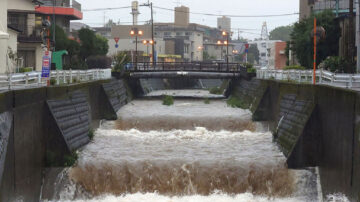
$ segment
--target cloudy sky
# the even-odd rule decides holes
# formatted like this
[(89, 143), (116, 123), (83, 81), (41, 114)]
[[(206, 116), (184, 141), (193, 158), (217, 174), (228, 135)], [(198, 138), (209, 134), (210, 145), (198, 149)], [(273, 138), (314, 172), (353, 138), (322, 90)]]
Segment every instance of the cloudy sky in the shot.
[[(299, 13), (299, 0), (152, 0), (154, 7), (159, 7), (171, 9), (180, 4), (190, 7), (190, 12), (215, 14), (222, 15), (230, 15), (253, 16), (286, 14)], [(113, 9), (116, 8), (130, 6), (132, 0), (78, 0), (82, 5), (84, 16), (83, 22), (91, 26), (102, 26), (104, 22), (110, 19), (121, 24), (130, 24), (132, 21), (131, 8), (119, 9)], [(268, 26), (269, 31), (278, 26), (292, 24), (298, 20), (298, 15), (289, 15), (291, 16), (271, 17), (250, 17), (252, 18), (242, 17), (232, 18), (232, 26), (234, 34), (237, 36), (240, 28), (240, 36), (251, 39), (260, 36), (262, 23), (266, 21)], [(195, 14), (190, 14), (190, 22), (197, 23), (216, 27), (217, 20), (215, 16), (211, 16)], [(154, 22), (173, 22), (175, 14), (171, 11), (154, 8), (155, 13), (154, 18)], [(140, 24), (150, 19), (150, 9), (147, 7), (140, 7), (140, 14), (139, 18)], [(100, 9), (102, 8), (111, 8), (114, 10), (88, 11), (94, 9)], [(140, 5), (148, 0), (139, 0)]]

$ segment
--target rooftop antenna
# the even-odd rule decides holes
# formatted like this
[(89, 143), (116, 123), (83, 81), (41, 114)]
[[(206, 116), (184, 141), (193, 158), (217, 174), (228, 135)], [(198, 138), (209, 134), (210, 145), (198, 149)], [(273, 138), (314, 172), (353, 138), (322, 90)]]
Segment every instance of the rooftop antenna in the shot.
[(267, 28), (267, 24), (265, 21), (262, 26), (261, 37), (262, 40), (269, 40), (268, 29)]

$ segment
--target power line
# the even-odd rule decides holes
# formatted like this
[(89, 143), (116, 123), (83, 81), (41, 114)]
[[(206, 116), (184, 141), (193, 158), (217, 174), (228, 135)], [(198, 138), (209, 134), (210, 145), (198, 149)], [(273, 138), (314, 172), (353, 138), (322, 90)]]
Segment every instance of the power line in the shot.
[(108, 8), (101, 8), (91, 9), (87, 9), (81, 10), (85, 12), (98, 11), (107, 11), (112, 10), (127, 9), (132, 7), (130, 6), (124, 6), (126, 7), (122, 7)]
[[(193, 12), (181, 11), (177, 11), (175, 12), (180, 12), (199, 15), (211, 16), (220, 17), (225, 16), (235, 18), (249, 18), (266, 17), (281, 17), (288, 16), (297, 15), (300, 13), (291, 13), (285, 14), (267, 15), (227, 15), (213, 14), (207, 13)], [(174, 12), (175, 10), (176, 9), (171, 9), (162, 7), (154, 6), (154, 8), (161, 9), (161, 10), (165, 10)]]

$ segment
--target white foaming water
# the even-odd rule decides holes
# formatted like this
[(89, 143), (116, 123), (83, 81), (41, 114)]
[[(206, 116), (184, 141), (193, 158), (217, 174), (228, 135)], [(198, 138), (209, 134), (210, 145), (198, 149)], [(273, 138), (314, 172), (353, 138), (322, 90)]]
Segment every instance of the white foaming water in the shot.
[[(88, 200), (75, 200), (75, 202), (86, 202), (84, 201), (91, 202), (266, 202), (270, 201), (275, 202), (302, 202), (304, 201), (294, 198), (275, 198), (260, 196), (255, 196), (250, 193), (239, 194), (230, 196), (231, 195), (216, 193), (217, 194), (212, 194), (208, 196), (195, 195), (191, 196), (176, 196), (172, 197), (160, 195), (155, 193), (149, 193), (145, 194), (139, 193), (134, 194), (130, 194), (121, 196), (103, 196)], [(67, 199), (63, 201), (68, 201)]]
[[(139, 128), (146, 128), (142, 131), (134, 129), (126, 130), (115, 130), (114, 122), (106, 122), (96, 131), (94, 141), (86, 146), (80, 153), (77, 165), (69, 170), (67, 174), (71, 181), (60, 191), (59, 198), (52, 199), (63, 201), (105, 201), (136, 202), (140, 201), (159, 202), (211, 202), (216, 201), (223, 202), (244, 201), (249, 202), (276, 201), (280, 202), (311, 201), (317, 201), (316, 184), (312, 170), (291, 171), (286, 168), (286, 159), (272, 141), (272, 134), (268, 132), (251, 132), (246, 130), (242, 132), (235, 132), (238, 128), (232, 126), (247, 122), (251, 124), (244, 124), (244, 128), (253, 127), (251, 120), (251, 113), (247, 110), (229, 108), (224, 101), (215, 101), (206, 106), (202, 101), (176, 101), (174, 106), (169, 107), (161, 105), (161, 101), (134, 101), (121, 109), (118, 114), (127, 124), (135, 119), (138, 123)], [(159, 119), (149, 124), (158, 124), (162, 123), (169, 126), (155, 125), (156, 130), (148, 131), (152, 126), (144, 127), (144, 123), (153, 119)], [(206, 123), (208, 129), (196, 126)], [(169, 130), (169, 128), (180, 128), (177, 130)], [(204, 120), (194, 124), (195, 120)], [(180, 120), (185, 122), (177, 124)]]

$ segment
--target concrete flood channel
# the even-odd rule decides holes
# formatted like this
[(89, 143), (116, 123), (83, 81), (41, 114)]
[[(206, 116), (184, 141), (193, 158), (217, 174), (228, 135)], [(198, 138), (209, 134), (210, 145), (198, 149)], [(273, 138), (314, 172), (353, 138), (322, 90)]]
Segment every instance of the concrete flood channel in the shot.
[(288, 170), (285, 165), (286, 160), (272, 140), (272, 136), (265, 124), (251, 122), (251, 111), (228, 107), (225, 100), (216, 100), (206, 104), (201, 100), (176, 100), (173, 106), (163, 106), (161, 100), (134, 100), (120, 109), (117, 114), (119, 119), (115, 121), (104, 121), (95, 133), (95, 139), (80, 151), (78, 163), (74, 167), (62, 171), (56, 182), (63, 185), (55, 192), (55, 200), (96, 201), (244, 201), (317, 201), (317, 195), (316, 176), (313, 169), (305, 170)]
[[(24, 142), (15, 128), (19, 127), (16, 104), (10, 105), (0, 116), (2, 140), (8, 137), (3, 145), (7, 144), (7, 154), (0, 156), (1, 174), (0, 201), (154, 201), (159, 202), (262, 201), (356, 201), (357, 171), (352, 169), (349, 177), (346, 159), (342, 159), (342, 154), (349, 154), (343, 149), (341, 155), (335, 155), (332, 161), (334, 168), (325, 161), (329, 147), (325, 145), (324, 132), (331, 133), (322, 128), (327, 122), (319, 123), (324, 103), (321, 98), (310, 97), (317, 91), (311, 86), (301, 86), (256, 80), (236, 80), (229, 83), (227, 93), (240, 100), (243, 109), (230, 107), (223, 96), (212, 96), (200, 90), (165, 91), (160, 81), (147, 82), (107, 81), (62, 89), (46, 89), (42, 100), (45, 109), (39, 114), (39, 122), (48, 121), (38, 128), (29, 128), (39, 135)], [(332, 98), (352, 102), (354, 108), (357, 96), (351, 97), (352, 93), (338, 89), (328, 88), (322, 91), (322, 95), (339, 95)], [(155, 98), (161, 94), (169, 94), (178, 97), (171, 106), (164, 106), (161, 99)], [(67, 162), (63, 156), (75, 154), (71, 151), (76, 151), (78, 158), (75, 164), (70, 167), (60, 166)], [(27, 147), (26, 142), (36, 142), (36, 137), (41, 139), (38, 150), (23, 151), (20, 146)], [(145, 97), (134, 99), (142, 87), (142, 93), (150, 95), (151, 99)], [(87, 135), (90, 128), (95, 128), (94, 137), (91, 141)], [(75, 125), (67, 122), (68, 116), (77, 121)], [(48, 165), (49, 158), (61, 163)], [(214, 84), (214, 81), (198, 81), (202, 86), (206, 83)], [(209, 103), (204, 101), (199, 94), (210, 99)], [(350, 159), (357, 162), (356, 151)], [(33, 158), (36, 162), (22, 161), (27, 158)], [(323, 124), (321, 131), (314, 123)], [(133, 87), (134, 83), (141, 83), (140, 87)], [(356, 148), (357, 144), (351, 143), (351, 149)], [(346, 148), (347, 141), (340, 144)], [(15, 120), (11, 126), (11, 115)], [(338, 165), (336, 161), (340, 161), (345, 165)], [(21, 129), (24, 136), (28, 132)], [(336, 152), (338, 148), (329, 148)], [(354, 169), (358, 164), (352, 163)], [(338, 125), (333, 127), (347, 127)]]

